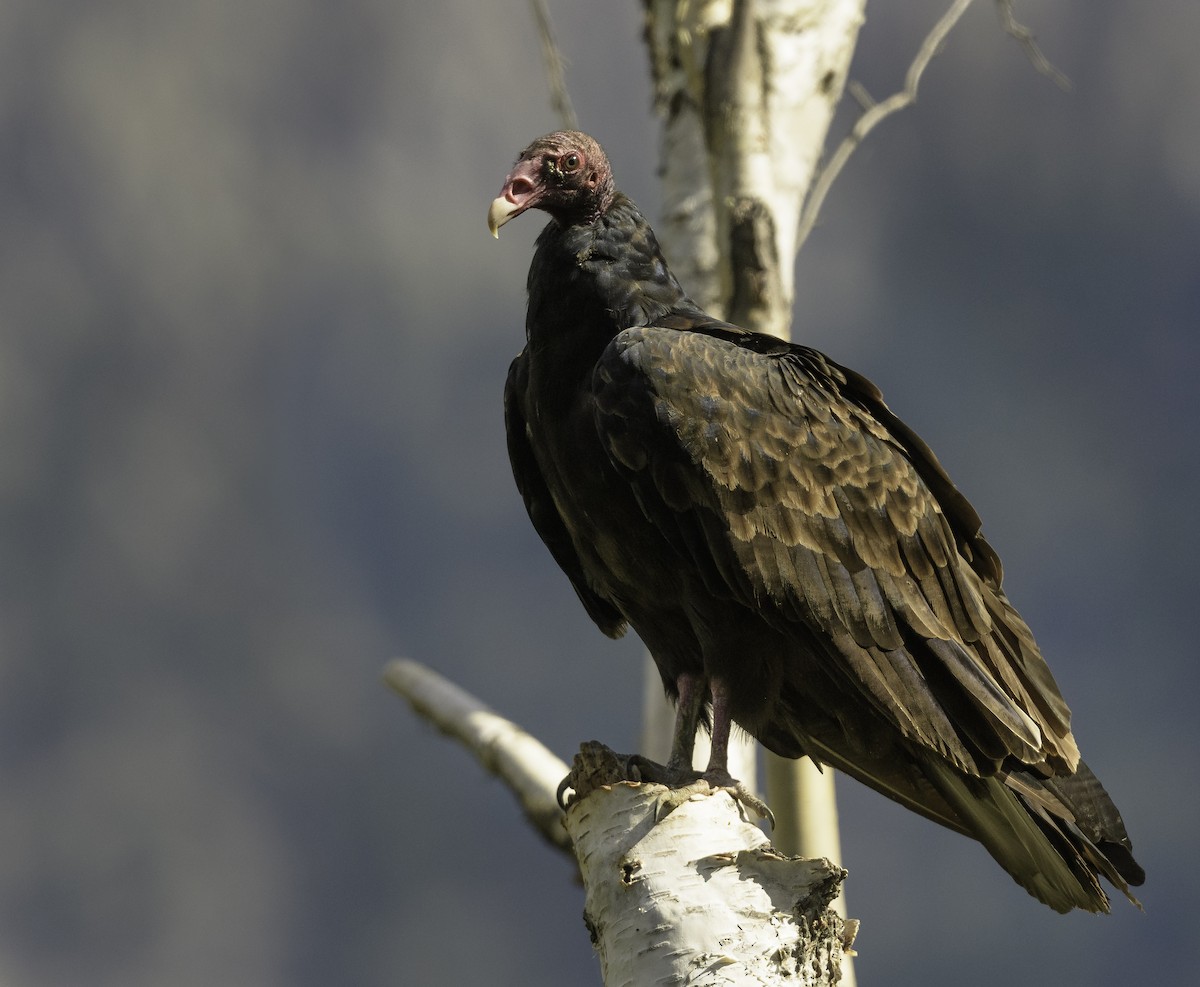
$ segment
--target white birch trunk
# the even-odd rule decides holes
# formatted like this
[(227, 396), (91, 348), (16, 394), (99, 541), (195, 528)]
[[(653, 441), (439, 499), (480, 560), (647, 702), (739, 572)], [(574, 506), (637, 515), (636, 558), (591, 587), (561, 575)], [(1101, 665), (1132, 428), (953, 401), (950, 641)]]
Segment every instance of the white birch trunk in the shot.
[(747, 822), (736, 802), (727, 793), (689, 795), (658, 785), (625, 783), (623, 761), (600, 744), (584, 744), (570, 775), (577, 794), (565, 816), (586, 888), (585, 919), (599, 957), (605, 985), (810, 985), (836, 985), (857, 924), (845, 922), (827, 907), (838, 891), (845, 872), (824, 859), (801, 859), (780, 854), (757, 827)]

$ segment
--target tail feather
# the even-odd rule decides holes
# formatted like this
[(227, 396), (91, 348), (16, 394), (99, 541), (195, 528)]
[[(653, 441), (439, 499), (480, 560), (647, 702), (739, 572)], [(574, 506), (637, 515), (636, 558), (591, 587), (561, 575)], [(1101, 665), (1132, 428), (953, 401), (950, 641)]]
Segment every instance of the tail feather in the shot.
[(1140, 908), (1140, 903), (1129, 891), (1129, 886), (1139, 886), (1145, 882), (1145, 872), (1132, 856), (1132, 845), (1119, 812), (1100, 782), (1085, 763), (1080, 761), (1075, 772), (1068, 776), (1050, 778), (1040, 782), (1043, 788), (1054, 792), (1071, 810), (1072, 829), (1078, 838), (1072, 842), (1087, 849), (1089, 859), (1103, 876), (1124, 893), (1129, 900)]
[(962, 819), (971, 833), (1020, 885), (1041, 901), (1060, 913), (1079, 908), (1094, 912), (1109, 912), (1109, 901), (1094, 872), (1079, 863), (1080, 854), (1054, 825), (1055, 817), (1042, 806), (1025, 799), (1004, 784), (1000, 777), (971, 777), (932, 759), (923, 766), (931, 782)]
[(809, 707), (803, 724), (786, 703), (774, 720), (759, 727), (757, 737), (767, 748), (784, 757), (807, 755), (816, 762), (829, 764), (910, 809), (942, 825), (979, 841), (1014, 880), (1042, 902), (1062, 913), (1078, 908), (1093, 912), (1109, 912), (1111, 903), (1099, 880), (1103, 878), (1140, 908), (1129, 887), (1142, 885), (1146, 875), (1136, 861), (1120, 814), (1097, 778), (1081, 759), (1072, 773), (1045, 778), (1023, 768), (984, 776), (969, 772), (928, 749), (902, 739), (884, 727), (871, 731), (872, 721), (860, 719), (851, 732), (824, 707)]
[(1023, 771), (981, 779), (966, 776), (941, 763), (926, 763), (926, 776), (966, 822), (970, 831), (1018, 883), (1043, 902), (1061, 913), (1076, 908), (1107, 913), (1111, 902), (1098, 880), (1102, 876), (1139, 908), (1142, 907), (1129, 889), (1144, 882), (1144, 873), (1132, 857), (1131, 847), (1119, 814), (1093, 774), (1082, 762), (1075, 775), (1045, 780)]

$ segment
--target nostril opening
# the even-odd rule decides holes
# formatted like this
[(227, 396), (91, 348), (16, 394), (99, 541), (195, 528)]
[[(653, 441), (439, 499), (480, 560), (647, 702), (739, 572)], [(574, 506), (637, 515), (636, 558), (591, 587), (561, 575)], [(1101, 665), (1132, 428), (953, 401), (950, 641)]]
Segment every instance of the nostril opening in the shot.
[(509, 190), (509, 198), (514, 200), (521, 197), (529, 195), (534, 189), (533, 183), (529, 179), (522, 177), (517, 177), (511, 182)]

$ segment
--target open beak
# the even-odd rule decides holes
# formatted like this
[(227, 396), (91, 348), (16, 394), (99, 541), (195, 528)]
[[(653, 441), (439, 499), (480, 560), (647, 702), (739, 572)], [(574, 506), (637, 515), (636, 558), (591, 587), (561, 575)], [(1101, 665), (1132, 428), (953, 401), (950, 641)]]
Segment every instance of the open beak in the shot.
[(488, 228), (493, 237), (498, 238), (499, 228), (517, 215), (536, 205), (542, 196), (542, 189), (537, 170), (539, 162), (536, 158), (520, 160), (506, 179), (500, 195), (492, 201), (488, 213)]

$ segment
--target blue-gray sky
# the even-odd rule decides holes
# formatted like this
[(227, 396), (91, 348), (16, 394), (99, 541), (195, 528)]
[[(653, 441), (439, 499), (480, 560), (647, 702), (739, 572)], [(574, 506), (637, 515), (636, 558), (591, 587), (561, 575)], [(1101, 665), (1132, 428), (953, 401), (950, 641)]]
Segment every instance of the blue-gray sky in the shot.
[[(0, 791), (0, 985), (597, 984), (571, 869), (528, 830), (506, 792), (380, 685), (385, 660), (404, 654), (441, 670), (568, 756), (583, 739), (634, 746), (641, 656), (637, 641), (609, 642), (592, 627), (526, 520), (505, 461), (500, 396), (508, 361), (522, 343), (524, 277), (540, 218), (527, 215), (491, 241), (483, 217), (518, 149), (554, 126), (527, 3), (260, 0), (9, 2), (0, 12)], [(1008, 593), (1029, 620), (1074, 710), (1077, 739), (1123, 811), (1148, 879), (1144, 915), (1118, 901), (1113, 917), (1057, 916), (1029, 898), (978, 849), (846, 781), (841, 787), (850, 912), (861, 919), (859, 982), (942, 984), (1184, 983), (1200, 972), (1196, 666), (1197, 430), (1200, 300), (1200, 7), (1189, 0), (1018, 2), (1017, 11), (1075, 87), (1066, 95), (1037, 73), (980, 0), (926, 74), (919, 104), (873, 134), (839, 181), (797, 266), (796, 336), (875, 379), (896, 411), (928, 440), (976, 507), (1006, 564)], [(656, 215), (656, 139), (637, 4), (552, 3), (580, 123), (606, 143), (620, 184)], [(877, 98), (892, 90), (943, 3), (874, 0), (852, 72)]]

